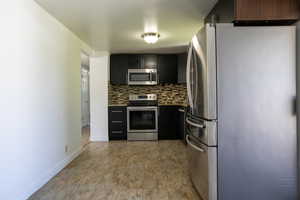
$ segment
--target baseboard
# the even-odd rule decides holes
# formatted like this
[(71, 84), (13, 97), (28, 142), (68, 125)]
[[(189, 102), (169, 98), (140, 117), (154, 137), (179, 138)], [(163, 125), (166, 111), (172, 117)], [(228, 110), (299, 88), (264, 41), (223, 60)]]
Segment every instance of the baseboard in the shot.
[(18, 195), (16, 199), (15, 197), (14, 200), (25, 200), (29, 198), (30, 196), (38, 190), (44, 185), (52, 178), (56, 175), (63, 169), (72, 161), (78, 156), (81, 154), (84, 149), (82, 148), (81, 148), (69, 155), (63, 160), (56, 164), (55, 167), (49, 170), (37, 180), (31, 183), (28, 187), (24, 187), (25, 191), (21, 192), (22, 193)]
[(90, 140), (92, 142), (108, 142), (108, 140), (109, 142), (108, 137), (92, 137), (91, 135)]

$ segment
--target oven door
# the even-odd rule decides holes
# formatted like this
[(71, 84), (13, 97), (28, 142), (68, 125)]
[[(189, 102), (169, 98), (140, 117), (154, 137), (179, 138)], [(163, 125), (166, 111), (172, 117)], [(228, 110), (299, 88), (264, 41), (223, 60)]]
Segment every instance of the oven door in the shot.
[(145, 133), (158, 132), (158, 108), (156, 107), (127, 107), (127, 126), (128, 132), (135, 133)]
[(128, 69), (128, 85), (157, 85), (157, 71), (154, 69)]

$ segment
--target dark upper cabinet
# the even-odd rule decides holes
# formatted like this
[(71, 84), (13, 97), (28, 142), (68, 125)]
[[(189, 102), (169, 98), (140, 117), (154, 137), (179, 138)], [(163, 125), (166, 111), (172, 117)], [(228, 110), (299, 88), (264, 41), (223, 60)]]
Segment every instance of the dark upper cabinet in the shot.
[(124, 54), (115, 54), (110, 56), (110, 80), (111, 84), (127, 84), (127, 76), (129, 65), (129, 56)]
[(187, 53), (181, 53), (183, 54), (179, 54), (177, 58), (178, 58), (178, 78), (177, 76), (178, 80), (177, 82), (180, 84), (182, 84), (186, 83), (186, 74), (187, 58)]
[(177, 126), (179, 121), (179, 117), (178, 106), (160, 106), (159, 109), (159, 122), (158, 126), (159, 128), (158, 137), (160, 140), (164, 140), (179, 139), (180, 137), (180, 133)]
[(165, 84), (166, 83), (177, 83), (177, 75), (178, 77), (177, 70), (177, 55), (171, 54), (167, 54), (169, 55), (159, 55), (158, 60), (158, 67), (159, 83)]
[(131, 69), (139, 69), (141, 65), (141, 59), (140, 57), (142, 56), (134, 54), (129, 54), (128, 57), (128, 68)]
[(113, 54), (110, 58), (110, 80), (111, 84), (118, 85), (127, 85), (127, 79), (128, 69), (153, 69), (158, 68), (158, 77), (159, 83), (165, 84), (166, 83), (171, 83), (175, 84), (178, 80), (180, 84), (181, 83), (185, 83), (185, 73), (186, 59), (185, 55), (179, 55), (179, 59), (176, 54), (165, 54), (159, 55), (143, 54), (145, 55), (139, 54)]
[(158, 56), (156, 55), (141, 55), (140, 57), (141, 63), (140, 68), (145, 69), (156, 69), (158, 64)]

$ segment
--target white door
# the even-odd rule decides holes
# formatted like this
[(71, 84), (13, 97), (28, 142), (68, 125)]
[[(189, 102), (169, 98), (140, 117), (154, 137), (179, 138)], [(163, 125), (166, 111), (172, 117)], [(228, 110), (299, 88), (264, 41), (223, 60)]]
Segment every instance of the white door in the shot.
[(87, 126), (89, 125), (90, 121), (90, 116), (89, 99), (89, 74), (88, 70), (84, 69), (82, 69), (81, 72), (81, 96), (82, 104), (81, 102), (82, 112), (82, 127)]

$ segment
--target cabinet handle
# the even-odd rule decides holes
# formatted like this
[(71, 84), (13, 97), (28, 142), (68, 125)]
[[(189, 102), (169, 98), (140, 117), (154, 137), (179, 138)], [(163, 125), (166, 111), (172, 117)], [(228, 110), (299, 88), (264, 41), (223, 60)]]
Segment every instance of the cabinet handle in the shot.
[(122, 131), (112, 131), (112, 133), (115, 133), (120, 134), (124, 132)]
[(183, 112), (184, 114), (185, 110), (183, 109), (178, 109), (179, 112)]
[(123, 123), (123, 121), (112, 121), (112, 123)]
[(110, 111), (113, 113), (123, 113), (123, 111)]

